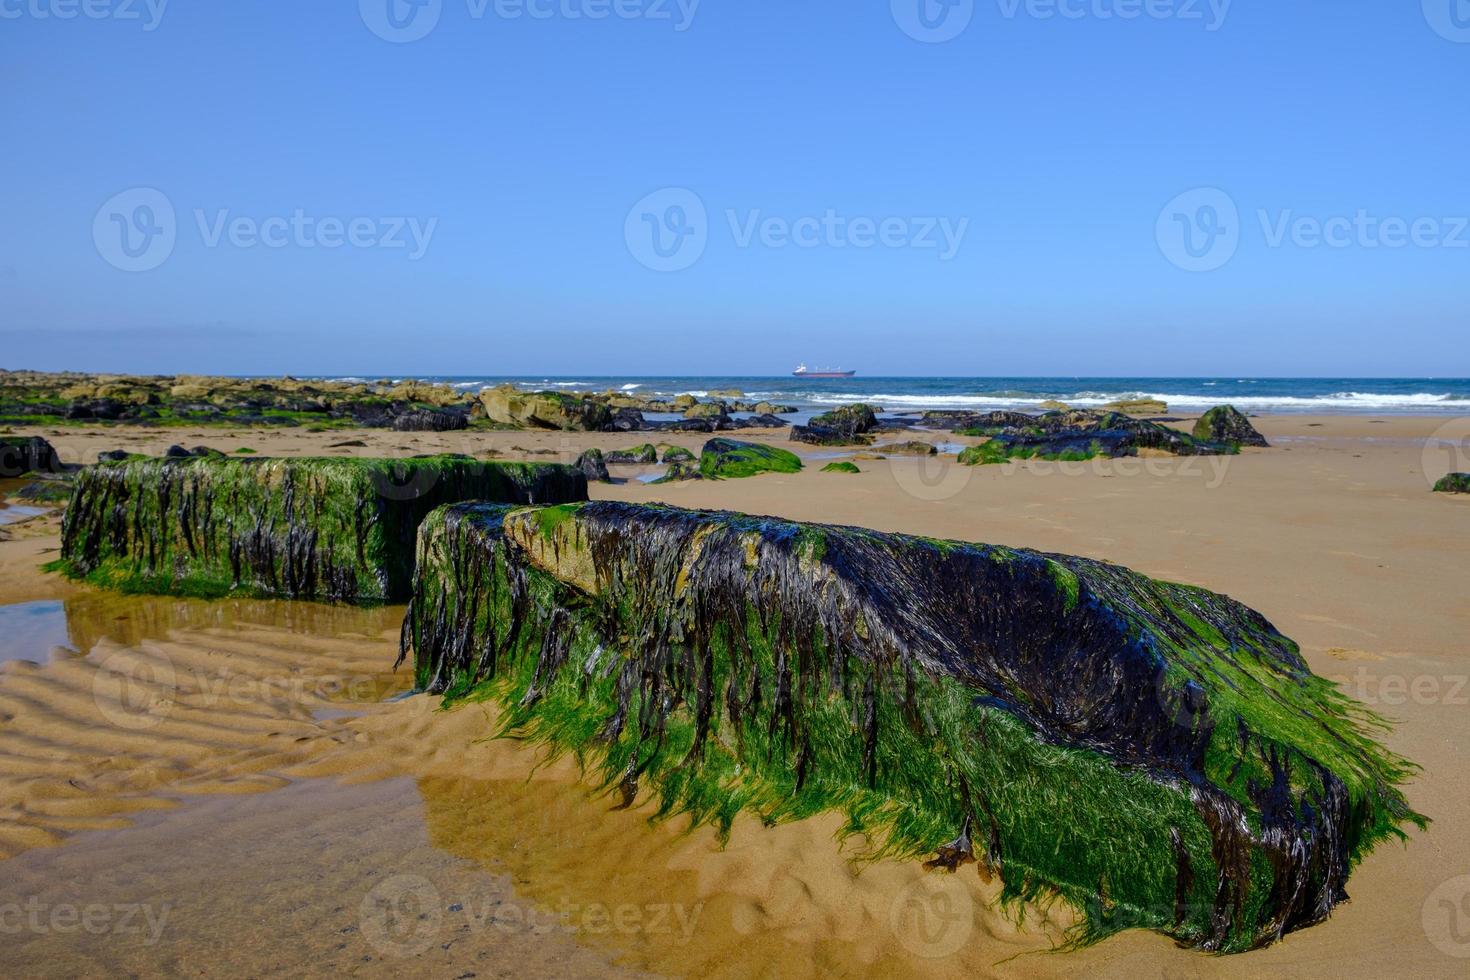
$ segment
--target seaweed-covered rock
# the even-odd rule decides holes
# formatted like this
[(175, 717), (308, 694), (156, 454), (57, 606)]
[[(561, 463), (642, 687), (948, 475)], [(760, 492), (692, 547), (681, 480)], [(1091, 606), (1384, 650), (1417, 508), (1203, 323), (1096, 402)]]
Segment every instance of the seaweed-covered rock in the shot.
[(843, 406), (813, 417), (807, 426), (792, 427), (791, 440), (808, 444), (829, 446), (866, 444), (872, 441), (866, 434), (877, 426), (876, 415), (870, 406), (860, 403)]
[(650, 465), (658, 462), (658, 451), (656, 447), (650, 444), (644, 444), (629, 449), (610, 451), (605, 454), (606, 461), (611, 464), (632, 465)]
[(1251, 424), (1245, 415), (1232, 406), (1224, 405), (1210, 409), (1196, 422), (1192, 433), (1195, 439), (1212, 443), (1237, 446), (1268, 447), (1269, 443)]
[[(960, 462), (969, 465), (1004, 462), (1009, 459), (1085, 460), (1100, 457), (1133, 456), (1144, 449), (1166, 452), (1176, 455), (1218, 455), (1238, 451), (1238, 447), (1202, 442), (1189, 435), (1148, 420), (1134, 418), (1115, 412), (1071, 410), (1048, 413), (1032, 419), (1023, 426), (987, 430), (992, 436), (987, 443), (967, 449), (960, 454)], [(980, 430), (965, 430), (969, 433), (981, 434)]]
[(1465, 494), (1470, 492), (1470, 473), (1451, 473), (1440, 479), (1433, 488), (1434, 492), (1453, 493)]
[(482, 391), (479, 399), (480, 411), (492, 422), (530, 427), (576, 431), (600, 431), (611, 427), (612, 412), (606, 403), (595, 399), (556, 392), (523, 392), (513, 386), (507, 385)]
[(60, 473), (64, 468), (55, 449), (46, 439), (39, 437), (0, 436), (0, 478), (15, 478), (31, 472), (40, 473)]
[(404, 412), (393, 418), (391, 427), (394, 431), (405, 432), (442, 432), (463, 430), (468, 428), (468, 419), (464, 412), (422, 409)]
[(700, 471), (704, 477), (711, 479), (744, 478), (765, 472), (792, 473), (802, 470), (801, 459), (789, 451), (768, 445), (717, 438), (705, 442), (700, 459)]
[(661, 477), (653, 481), (654, 484), (660, 484), (705, 479), (697, 460), (692, 457), (688, 459), (675, 459), (669, 463), (665, 472)]
[(914, 858), (937, 852), (944, 867), (976, 858), (1001, 878), (1008, 901), (1058, 895), (1078, 911), (1077, 943), (1130, 927), (1152, 928), (1198, 948), (1232, 953), (1271, 943), (1284, 933), (1322, 920), (1344, 897), (1348, 872), (1371, 846), (1423, 821), (1396, 788), (1414, 769), (1370, 738), (1382, 721), (1309, 671), (1294, 644), (1257, 613), (1222, 595), (1156, 580), (1095, 560), (714, 512), (600, 502), (535, 510), (462, 504), (435, 511), (421, 530), (416, 584), (403, 635), (419, 688), (456, 698), (487, 695), (503, 705), (505, 730), (578, 755), (631, 805), (646, 789), (663, 815), (682, 814), (726, 828), (742, 809), (774, 822), (836, 810), (882, 854)]
[(772, 414), (766, 413), (758, 413), (739, 420), (737, 425), (742, 428), (766, 428), (771, 429), (788, 427), (791, 423)]
[(681, 446), (664, 446), (662, 454), (661, 461), (665, 463), (671, 463), (681, 461), (687, 462), (696, 460), (697, 458), (691, 450)]
[(484, 463), (448, 456), (416, 459), (133, 459), (89, 467), (80, 473), (62, 527), (62, 571), (96, 584), (136, 592), (214, 596), (232, 594), (371, 603), (399, 600), (408, 595), (417, 525), (431, 509), (452, 501), (485, 500), (507, 503), (560, 503), (587, 500), (586, 476), (571, 467), (549, 464)]
[(728, 419), (728, 406), (722, 402), (708, 402), (695, 404), (686, 409), (684, 414), (686, 418)]
[(856, 474), (861, 472), (860, 468), (854, 463), (846, 461), (836, 461), (825, 465), (820, 472), (825, 472), (849, 474)]
[(610, 483), (611, 479), (604, 455), (600, 449), (594, 447), (586, 450), (579, 456), (573, 465), (584, 474), (589, 482), (595, 482)]
[(986, 413), (942, 413), (925, 413), (924, 419), (926, 423), (942, 425), (953, 430), (956, 434), (978, 436), (995, 434), (1006, 429), (1024, 429), (1037, 425), (1039, 417), (1023, 413), (1006, 411), (997, 411)]

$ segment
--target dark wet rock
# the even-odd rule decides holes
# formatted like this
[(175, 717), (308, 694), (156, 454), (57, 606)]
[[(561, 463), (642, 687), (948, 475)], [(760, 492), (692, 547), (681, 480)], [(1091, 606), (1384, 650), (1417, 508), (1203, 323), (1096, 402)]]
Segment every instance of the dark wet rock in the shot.
[(213, 448), (201, 445), (193, 448), (189, 454), (196, 458), (209, 457), (225, 457), (224, 453)]
[(1236, 447), (1202, 442), (1189, 435), (1153, 422), (1110, 411), (1068, 410), (1049, 413), (1030, 419), (1024, 426), (981, 430), (965, 430), (966, 434), (991, 434), (990, 440), (982, 445), (968, 448), (959, 455), (960, 462), (970, 465), (1002, 462), (1010, 459), (1081, 460), (1134, 456), (1141, 450), (1155, 450), (1183, 456), (1218, 455), (1238, 451)]
[(711, 433), (717, 430), (715, 421), (710, 419), (682, 419), (659, 424), (657, 428), (663, 431), (678, 431)]
[(1269, 443), (1251, 424), (1243, 413), (1231, 406), (1227, 405), (1212, 408), (1197, 421), (1193, 429), (1193, 438), (1206, 442), (1228, 445), (1259, 447), (1268, 447)]
[(658, 479), (651, 482), (658, 484), (704, 479), (704, 475), (701, 471), (699, 461), (691, 457), (687, 459), (676, 459), (670, 462), (665, 473)]
[(436, 432), (459, 431), (468, 429), (468, 418), (464, 413), (450, 410), (436, 410), (423, 409), (407, 411), (394, 417), (391, 427), (394, 431), (405, 432)]
[(361, 440), (354, 439), (328, 444), (327, 448), (365, 448), (368, 444)]
[(102, 399), (94, 401), (81, 401), (73, 402), (68, 408), (65, 417), (69, 420), (85, 420), (114, 421), (123, 417), (128, 407), (113, 401)]
[(1451, 473), (1440, 479), (1433, 488), (1434, 492), (1465, 494), (1470, 493), (1470, 473)]
[(576, 502), (587, 498), (587, 480), (579, 470), (555, 464), (485, 463), (457, 457), (414, 459), (242, 459), (193, 456), (104, 463), (82, 470), (62, 527), (62, 564), (67, 573), (96, 585), (136, 592), (200, 596), (249, 595), (373, 604), (406, 598), (413, 566), (416, 528), (426, 513), (444, 503), (473, 499), (525, 504)]
[(764, 428), (771, 429), (788, 427), (791, 423), (772, 414), (757, 414), (738, 420), (738, 428)]
[(180, 445), (175, 444), (168, 447), (164, 453), (165, 458), (174, 459), (183, 459), (192, 458), (193, 454), (191, 451)]
[(604, 455), (609, 464), (626, 465), (650, 465), (658, 462), (658, 451), (656, 447), (650, 444), (644, 444), (633, 448), (609, 451)]
[(573, 465), (585, 475), (589, 482), (611, 483), (611, 479), (605, 458), (601, 450), (597, 448), (589, 448), (580, 455)]
[(103, 463), (119, 461), (128, 459), (132, 454), (125, 450), (113, 450), (111, 451), (103, 451), (98, 453), (98, 461)]
[(741, 810), (772, 823), (833, 811), (845, 815), (879, 853), (955, 867), (974, 858), (1017, 900), (1061, 898), (1080, 919), (1070, 939), (1085, 943), (1127, 928), (1152, 928), (1198, 949), (1238, 953), (1324, 919), (1345, 896), (1348, 873), (1373, 845), (1423, 823), (1398, 790), (1414, 767), (1372, 740), (1382, 720), (1310, 671), (1294, 643), (1257, 613), (1223, 595), (1155, 580), (1099, 560), (723, 513), (597, 502), (536, 510), (460, 504), (430, 514), (421, 531), (421, 562), (402, 638), (419, 688), (457, 698), (492, 697), (502, 709), (497, 728), (582, 757), (622, 801), (729, 827)]
[(650, 428), (641, 411), (635, 408), (626, 408), (620, 408), (613, 412), (610, 423), (610, 431), (643, 431)]
[(64, 469), (56, 450), (45, 438), (36, 437), (0, 436), (0, 478), (16, 478), (28, 473), (58, 473)]
[(947, 428), (958, 434), (969, 435), (990, 435), (1007, 428), (1023, 429), (1037, 424), (1038, 417), (1019, 412), (998, 411), (989, 413), (946, 412), (942, 413), (928, 412), (924, 414), (924, 423), (940, 428)]

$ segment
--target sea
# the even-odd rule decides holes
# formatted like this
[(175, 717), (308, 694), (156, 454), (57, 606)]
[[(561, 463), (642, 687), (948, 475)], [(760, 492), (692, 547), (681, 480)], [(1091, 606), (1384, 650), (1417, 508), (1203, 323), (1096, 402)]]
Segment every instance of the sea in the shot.
[[(930, 410), (1035, 410), (1047, 399), (1078, 407), (1095, 407), (1120, 399), (1150, 398), (1165, 402), (1172, 411), (1191, 412), (1229, 403), (1248, 413), (1470, 414), (1470, 379), (1267, 378), (987, 377), (856, 377), (843, 379), (731, 376), (614, 376), (558, 375), (508, 377), (469, 375), (390, 378), (386, 380), (420, 380), (451, 385), (468, 393), (509, 382), (526, 389), (577, 392), (619, 391), (648, 397), (669, 398), (686, 393), (705, 399), (714, 390), (740, 390), (745, 400), (777, 402), (809, 412), (855, 402), (871, 403), (891, 413)], [(353, 377), (330, 380), (376, 381), (385, 379)]]

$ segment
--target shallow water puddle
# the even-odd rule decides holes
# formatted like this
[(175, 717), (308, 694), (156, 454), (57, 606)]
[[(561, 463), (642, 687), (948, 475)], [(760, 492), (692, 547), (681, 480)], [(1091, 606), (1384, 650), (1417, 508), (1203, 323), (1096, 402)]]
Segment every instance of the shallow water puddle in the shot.
[(53, 653), (74, 654), (79, 652), (72, 646), (63, 601), (35, 601), (0, 606), (0, 663), (11, 661), (25, 661), (33, 663), (44, 663), (53, 658)]

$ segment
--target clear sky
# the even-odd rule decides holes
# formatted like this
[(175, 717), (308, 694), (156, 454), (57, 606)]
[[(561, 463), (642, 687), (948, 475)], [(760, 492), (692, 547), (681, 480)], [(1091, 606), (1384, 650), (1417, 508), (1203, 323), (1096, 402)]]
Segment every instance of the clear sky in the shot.
[(871, 375), (1470, 375), (1466, 335), (1470, 266), (1470, 2), (1452, 0), (883, 0), (170, 0), (0, 0), (0, 106), (6, 208), (0, 227), (0, 366), (159, 372), (402, 374), (780, 374), (800, 361), (843, 364)]

